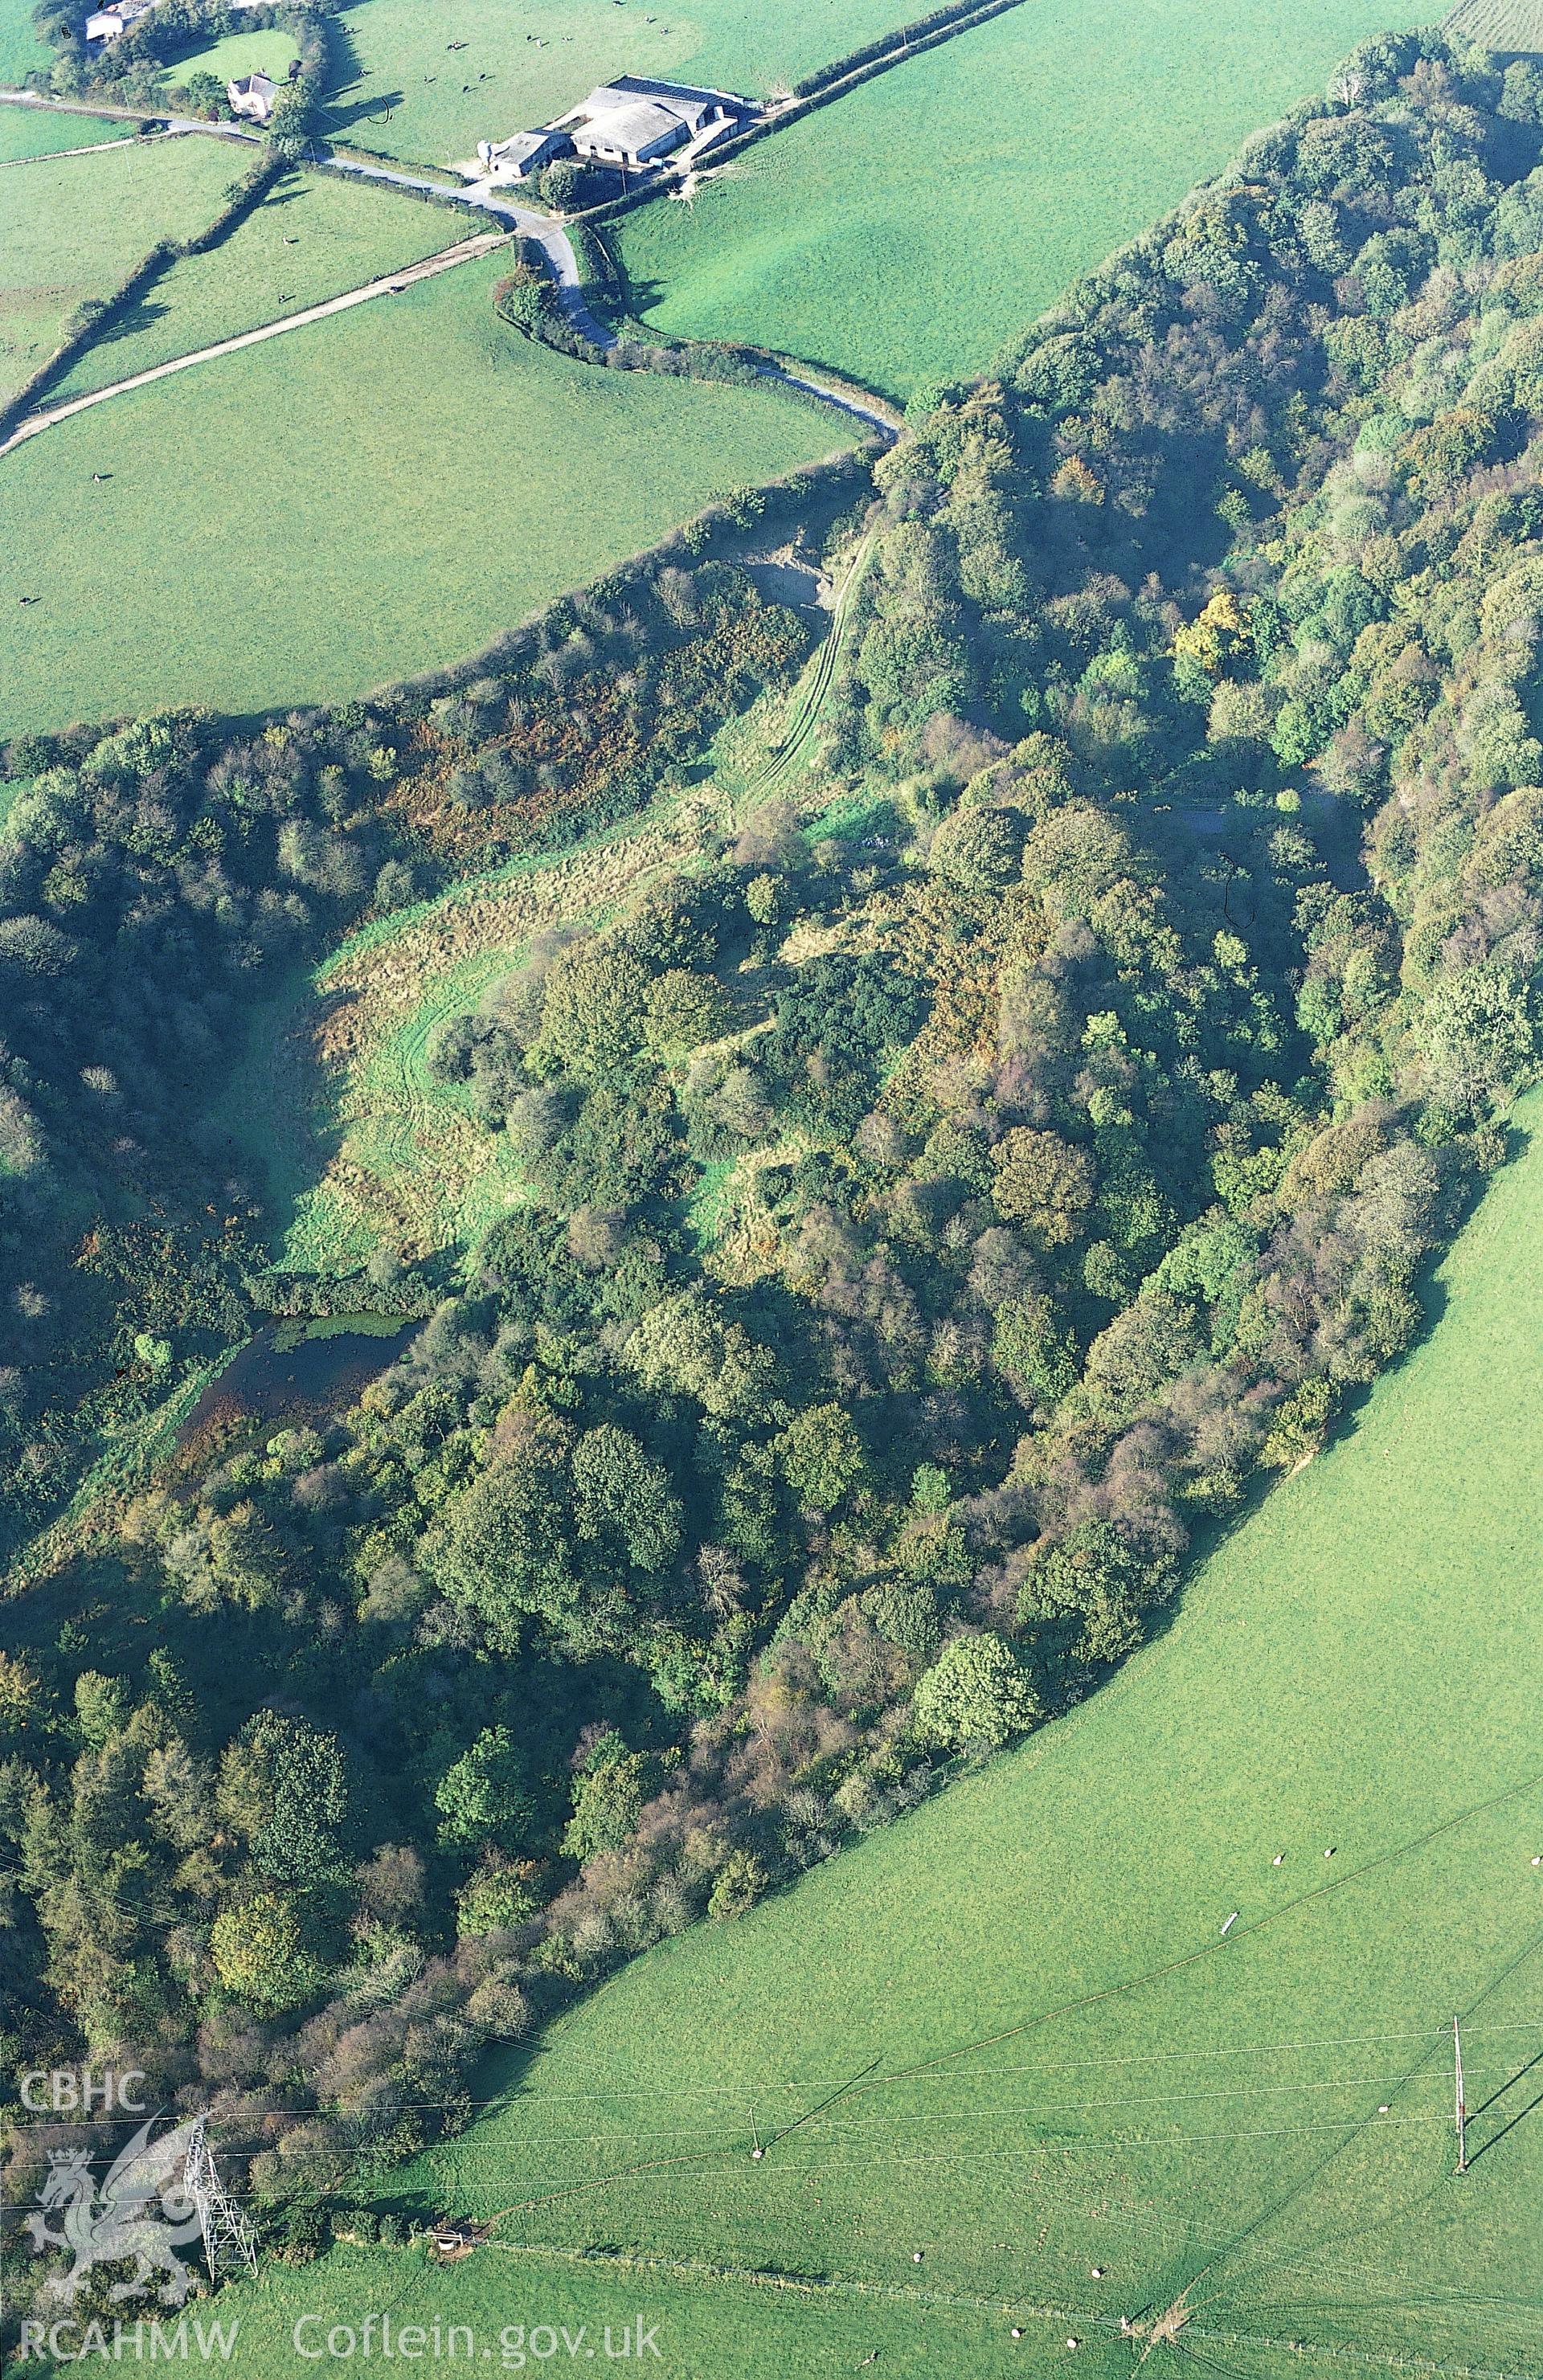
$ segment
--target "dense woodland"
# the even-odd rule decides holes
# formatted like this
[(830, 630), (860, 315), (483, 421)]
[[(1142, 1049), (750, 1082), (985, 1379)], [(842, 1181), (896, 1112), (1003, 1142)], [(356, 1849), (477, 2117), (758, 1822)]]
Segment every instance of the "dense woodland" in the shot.
[[(433, 1064), (516, 1153), (530, 1192), (455, 1277), (385, 1247), (374, 1272), (426, 1325), (352, 1412), (164, 1470), (30, 1572), (9, 1607), (0, 1693), (5, 1981), (25, 2060), (125, 2047), (184, 2104), (210, 2102), (289, 2254), (390, 2202), (389, 2159), (468, 2116), (472, 2060), (662, 1934), (736, 1912), (1085, 1693), (1162, 1621), (1191, 1548), (1270, 1475), (1310, 1458), (1341, 1409), (1422, 1327), (1422, 1269), (1506, 1152), (1505, 1104), (1537, 1072), (1543, 780), (1543, 79), (1418, 35), (1368, 43), (1335, 85), (1074, 293), (978, 387), (931, 391), (872, 475), (857, 630), (834, 700), (821, 810), (760, 808), (604, 931), (544, 941), (437, 1044)], [(535, 640), (451, 685), (231, 740), (214, 721), (177, 718), (10, 747), (21, 792), (1, 846), (7, 1411), (14, 1494), (42, 1519), (84, 1444), (272, 1301), (261, 1184), (237, 1173), (206, 1106), (255, 981), (468, 863), (636, 805), (805, 645), (737, 571), (686, 554), (558, 611)]]

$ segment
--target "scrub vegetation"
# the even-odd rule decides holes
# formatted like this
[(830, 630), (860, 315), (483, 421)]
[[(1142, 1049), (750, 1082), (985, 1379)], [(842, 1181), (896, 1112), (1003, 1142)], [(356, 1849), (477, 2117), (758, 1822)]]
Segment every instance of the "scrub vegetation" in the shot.
[[(577, 2309), (654, 2271), (707, 2373), (774, 2351), (784, 2280), (834, 2358), (973, 2374), (1036, 2347), (1112, 2366), (1161, 2347), (1272, 2373), (1304, 2352), (1517, 2372), (1536, 2321), (1533, 1956), (1539, 1939), (1534, 1563), (1538, 1504), (1536, 1095), (1542, 1066), (1543, 71), (1405, 34), (1383, 38), (1009, 346), (993, 379), (916, 403), (893, 449), (725, 506), (469, 662), (378, 696), (246, 725), (191, 710), (11, 740), (0, 891), (5, 1013), (0, 1399), (13, 1583), (0, 1684), (13, 2070), (128, 2049), (167, 2103), (208, 2106), (271, 2256), (352, 2289), (431, 2212), (495, 2224), (439, 2304), (503, 2302), (524, 2262)], [(213, 1363), (277, 1313), (419, 1325), (348, 1409), (158, 1434)], [(844, 590), (824, 645), (741, 564), (793, 531)], [(1452, 2011), (1470, 2028), (1473, 2173), (1449, 2174)], [(31, 2196), (49, 2142), (18, 2130), (6, 2196)], [(259, 1080), (298, 1127), (266, 1174)], [(274, 2271), (230, 2305), (294, 2302)]]

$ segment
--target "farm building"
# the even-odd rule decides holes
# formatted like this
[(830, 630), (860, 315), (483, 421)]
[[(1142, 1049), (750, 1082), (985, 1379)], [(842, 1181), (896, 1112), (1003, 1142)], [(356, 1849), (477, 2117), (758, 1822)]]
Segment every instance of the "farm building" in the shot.
[(567, 135), (550, 127), (535, 130), (519, 132), (502, 141), (479, 141), (477, 152), (480, 163), (492, 179), (521, 181), (558, 158), (571, 153), (572, 144)]
[(638, 171), (689, 144), (696, 152), (733, 131), (751, 112), (747, 103), (731, 93), (625, 76), (592, 91), (581, 104), (555, 122), (569, 133), (576, 154), (600, 164)]
[(85, 20), (84, 34), (88, 42), (111, 42), (154, 5), (156, 0), (113, 0), (113, 5), (94, 11)]
[(246, 76), (227, 81), (227, 97), (234, 114), (258, 124), (265, 124), (271, 119), (278, 87), (271, 78), (259, 70)]
[(623, 171), (642, 171), (669, 158), (689, 166), (702, 152), (753, 118), (753, 104), (729, 92), (625, 76), (592, 91), (583, 103), (546, 127), (477, 144), (480, 170), (494, 179), (520, 181), (558, 158), (573, 156)]

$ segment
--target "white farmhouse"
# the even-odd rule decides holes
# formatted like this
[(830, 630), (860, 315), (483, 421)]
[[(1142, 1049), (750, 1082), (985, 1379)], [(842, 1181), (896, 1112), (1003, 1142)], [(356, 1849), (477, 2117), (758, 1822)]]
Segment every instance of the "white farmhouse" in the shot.
[(267, 124), (272, 116), (278, 86), (265, 73), (256, 71), (245, 77), (233, 79), (226, 85), (227, 97), (234, 115), (260, 125)]
[(551, 127), (517, 133), (502, 141), (479, 141), (477, 151), (478, 158), (489, 178), (497, 181), (522, 181), (560, 157), (572, 154), (572, 143), (566, 133)]

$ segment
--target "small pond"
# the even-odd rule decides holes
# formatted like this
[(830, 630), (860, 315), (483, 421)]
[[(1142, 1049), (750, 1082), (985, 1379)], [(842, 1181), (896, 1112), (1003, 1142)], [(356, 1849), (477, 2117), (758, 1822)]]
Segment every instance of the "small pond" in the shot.
[(295, 1425), (349, 1405), (371, 1380), (389, 1366), (422, 1326), (422, 1319), (365, 1313), (315, 1318), (286, 1318), (263, 1328), (205, 1389), (180, 1431), (178, 1444), (185, 1445), (207, 1430), (248, 1420)]

